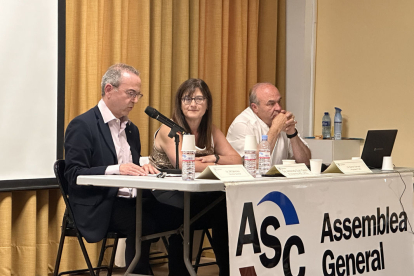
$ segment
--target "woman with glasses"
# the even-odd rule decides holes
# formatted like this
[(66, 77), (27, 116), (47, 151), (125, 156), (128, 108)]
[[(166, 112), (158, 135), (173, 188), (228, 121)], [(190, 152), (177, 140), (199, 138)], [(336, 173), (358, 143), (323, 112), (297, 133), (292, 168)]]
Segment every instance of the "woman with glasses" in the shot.
[[(221, 165), (234, 164), (241, 164), (241, 160), (240, 156), (231, 146), (227, 141), (223, 133), (217, 127), (212, 124), (212, 96), (208, 86), (202, 79), (190, 79), (181, 84), (176, 94), (172, 120), (185, 129), (186, 133), (195, 135), (195, 140), (197, 148), (196, 155), (196, 172), (202, 172), (207, 166), (217, 164)], [(175, 144), (174, 139), (167, 137), (170, 131), (169, 127), (162, 125), (160, 129), (155, 133), (153, 152), (150, 158), (151, 163), (158, 168), (165, 169), (174, 169), (176, 162)], [(181, 135), (179, 149), (181, 149), (182, 136)], [(179, 163), (181, 169), (181, 156), (179, 156)]]
[[(212, 95), (206, 83), (200, 79), (190, 79), (181, 84), (176, 94), (172, 120), (184, 128), (187, 133), (195, 135), (196, 151), (195, 171), (200, 172), (210, 165), (243, 164), (240, 156), (227, 141), (223, 133), (217, 127), (212, 124)], [(227, 221), (226, 203), (224, 199), (221, 202), (204, 215), (195, 223), (194, 228), (213, 228), (213, 247), (220, 270), (220, 276), (229, 275), (228, 252)], [(167, 137), (170, 131), (169, 127), (162, 125), (154, 136), (153, 152), (149, 159), (152, 165), (160, 169), (175, 169), (176, 160), (175, 145), (174, 139)], [(183, 261), (182, 244), (182, 239), (180, 235), (172, 235), (169, 240), (169, 276), (176, 276), (189, 275)], [(171, 221), (162, 220), (167, 224), (178, 227), (182, 224), (183, 208), (183, 193), (176, 191), (156, 191), (152, 192), (159, 202), (171, 206), (172, 211), (176, 211), (177, 215), (182, 217), (178, 220), (175, 216)], [(193, 193), (191, 199), (191, 216), (195, 215), (224, 193), (220, 192), (211, 192), (209, 193)], [(180, 138), (179, 150), (181, 150), (182, 136)], [(182, 162), (180, 154), (179, 163), (181, 168)]]

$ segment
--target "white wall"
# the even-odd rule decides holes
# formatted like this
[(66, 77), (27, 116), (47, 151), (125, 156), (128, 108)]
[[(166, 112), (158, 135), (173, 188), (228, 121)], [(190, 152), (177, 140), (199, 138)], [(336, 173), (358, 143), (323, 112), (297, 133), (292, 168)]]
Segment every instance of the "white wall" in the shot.
[(414, 57), (413, 53), (414, 45), (414, 0), (384, 1), (371, 0), (357, 1), (329, 0), (318, 0), (317, 61), (317, 66), (315, 82), (315, 133), (321, 133), (320, 118), (324, 111), (332, 111), (335, 106), (342, 108), (343, 126), (343, 137), (350, 137), (365, 138), (368, 130), (383, 129), (399, 129), (392, 154), (394, 164), (398, 167), (414, 167), (414, 145), (413, 141), (414, 133), (414, 110), (413, 106), (414, 98)]
[(297, 121), (298, 121), (297, 128), (303, 137), (308, 136), (313, 136), (313, 115), (314, 61), (315, 30), (316, 6), (316, 0), (290, 0), (286, 2), (286, 29), (287, 27), (286, 37), (286, 109), (294, 114)]

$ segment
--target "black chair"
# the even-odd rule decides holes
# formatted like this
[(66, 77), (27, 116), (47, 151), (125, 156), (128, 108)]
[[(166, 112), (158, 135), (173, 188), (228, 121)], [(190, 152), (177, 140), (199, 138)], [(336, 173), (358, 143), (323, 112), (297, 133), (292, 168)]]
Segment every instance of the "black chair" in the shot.
[[(168, 243), (166, 235), (161, 237), (166, 253), (163, 251), (158, 251), (150, 252), (150, 256), (149, 260), (152, 261), (158, 260), (161, 259), (167, 259), (168, 257), (169, 244)], [(153, 241), (156, 242), (160, 239), (158, 238)]]
[[(54, 272), (54, 276), (69, 274), (75, 274), (89, 272), (91, 276), (99, 275), (100, 270), (108, 270), (108, 276), (112, 275), (113, 268), (116, 250), (118, 243), (118, 239), (123, 237), (113, 232), (109, 232), (106, 238), (102, 240), (102, 245), (98, 262), (97, 267), (93, 267), (84, 244), (83, 237), (77, 228), (69, 202), (68, 191), (68, 184), (64, 176), (65, 164), (65, 160), (57, 160), (54, 165), (54, 170), (66, 207), (62, 223), (61, 234)], [(88, 268), (86, 269), (75, 270), (62, 272), (58, 274), (65, 237), (77, 237), (79, 243)], [(111, 247), (113, 248), (109, 264), (107, 265), (102, 265), (104, 254), (106, 249)], [(114, 239), (113, 245), (105, 245), (108, 238)]]
[(202, 228), (202, 233), (200, 241), (199, 248), (196, 258), (195, 264), (193, 266), (196, 273), (197, 273), (199, 267), (207, 266), (212, 265), (217, 265), (217, 262), (214, 262), (200, 263), (202, 255), (202, 253), (206, 250), (210, 250), (210, 249), (214, 251), (212, 247), (203, 247), (204, 239), (206, 236), (211, 246), (212, 242), (212, 239), (209, 229), (204, 228), (203, 230)]

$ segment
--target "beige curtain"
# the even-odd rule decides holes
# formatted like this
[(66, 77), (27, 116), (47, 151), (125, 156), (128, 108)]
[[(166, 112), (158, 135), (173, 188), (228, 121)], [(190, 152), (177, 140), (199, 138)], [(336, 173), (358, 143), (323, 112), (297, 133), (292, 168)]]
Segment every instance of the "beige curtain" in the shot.
[(276, 84), (284, 96), (285, 88), (285, 1), (265, 0), (138, 0), (111, 1), (94, 0), (83, 1), (67, 0), (66, 102), (65, 119), (67, 125), (71, 119), (97, 104), (100, 98), (100, 78), (111, 64), (122, 62), (135, 66), (141, 73), (143, 98), (130, 114), (130, 119), (139, 126), (143, 146), (142, 155), (148, 155), (151, 149), (153, 134), (160, 125), (157, 121), (149, 118), (143, 111), (148, 104), (167, 116), (171, 115), (173, 98), (176, 90), (181, 83), (191, 77), (201, 78), (205, 80), (213, 93), (214, 123), (225, 133), (233, 120), (248, 104), (248, 92), (250, 87), (257, 82), (266, 81)]
[[(129, 118), (140, 128), (143, 155), (148, 155), (151, 149), (153, 132), (160, 126), (158, 122), (148, 117), (144, 112), (146, 106), (151, 105), (167, 116), (171, 115), (173, 98), (176, 90), (183, 81), (192, 77), (205, 79), (213, 94), (214, 117), (213, 121), (225, 134), (233, 119), (247, 106), (249, 88), (256, 82), (267, 81), (276, 84), (283, 97), (285, 92), (285, 0), (95, 0), (66, 0), (67, 17), (65, 115), (65, 126), (76, 116), (95, 106), (100, 98), (100, 81), (103, 74), (112, 63), (123, 62), (136, 67), (141, 73), (143, 98), (131, 113)], [(0, 193), (0, 216), (2, 220), (0, 227), (0, 276), (19, 275), (46, 275), (53, 272), (60, 234), (60, 228), (64, 207), (59, 190), (42, 190)], [(86, 267), (76, 239), (70, 238), (65, 244), (62, 261), (61, 270)], [(94, 264), (97, 260), (99, 244), (89, 244), (87, 249)]]
[(266, 0), (268, 1), (253, 0), (247, 1), (243, 0), (221, 1), (201, 0), (200, 4), (199, 17), (199, 57), (198, 76), (206, 81), (212, 91), (214, 103), (214, 113), (213, 122), (226, 134), (228, 127), (237, 115), (248, 106), (248, 92), (251, 86), (258, 82), (270, 82), (278, 86), (284, 97), (285, 87), (284, 75), (285, 59), (285, 6), (284, 1)]
[[(0, 193), (0, 215), (1, 219), (0, 228), (0, 261), (1, 259), (0, 272), (0, 276), (24, 276), (47, 275), (53, 272), (60, 235), (60, 229), (64, 207), (64, 203), (59, 190), (54, 189), (52, 190), (24, 191), (8, 192)], [(79, 248), (77, 240), (73, 238), (67, 238), (63, 253), (61, 265), (61, 271), (70, 269), (85, 268), (86, 266)], [(99, 253), (99, 249), (97, 245), (88, 245), (88, 250), (94, 264), (96, 264)]]

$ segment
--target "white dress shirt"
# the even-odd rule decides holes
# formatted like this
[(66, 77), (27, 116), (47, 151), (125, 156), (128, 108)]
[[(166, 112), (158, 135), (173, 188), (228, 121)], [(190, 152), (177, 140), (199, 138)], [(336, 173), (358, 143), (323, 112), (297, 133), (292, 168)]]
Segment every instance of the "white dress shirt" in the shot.
[[(117, 155), (118, 165), (111, 165), (106, 168), (105, 174), (108, 175), (116, 174), (120, 174), (120, 164), (128, 163), (132, 163), (132, 156), (129, 144), (128, 144), (125, 130), (126, 126), (129, 121), (128, 117), (123, 117), (119, 119), (115, 117), (106, 105), (104, 101), (101, 99), (98, 104), (98, 107), (102, 115), (104, 123), (108, 124)], [(132, 197), (136, 197), (136, 190), (131, 188), (120, 188), (118, 192), (118, 197), (124, 197), (128, 198)]]
[[(267, 135), (270, 127), (265, 123), (254, 113), (250, 107), (247, 107), (242, 113), (238, 115), (229, 127), (226, 138), (233, 148), (242, 156), (244, 156), (244, 147), (246, 135), (255, 135), (257, 144), (260, 143), (262, 135)], [(279, 132), (275, 146), (271, 155), (271, 165), (282, 164), (282, 160), (287, 159), (294, 159), (292, 147), (290, 141), (287, 137), (285, 132)], [(298, 135), (299, 137), (307, 147), (307, 143)]]

